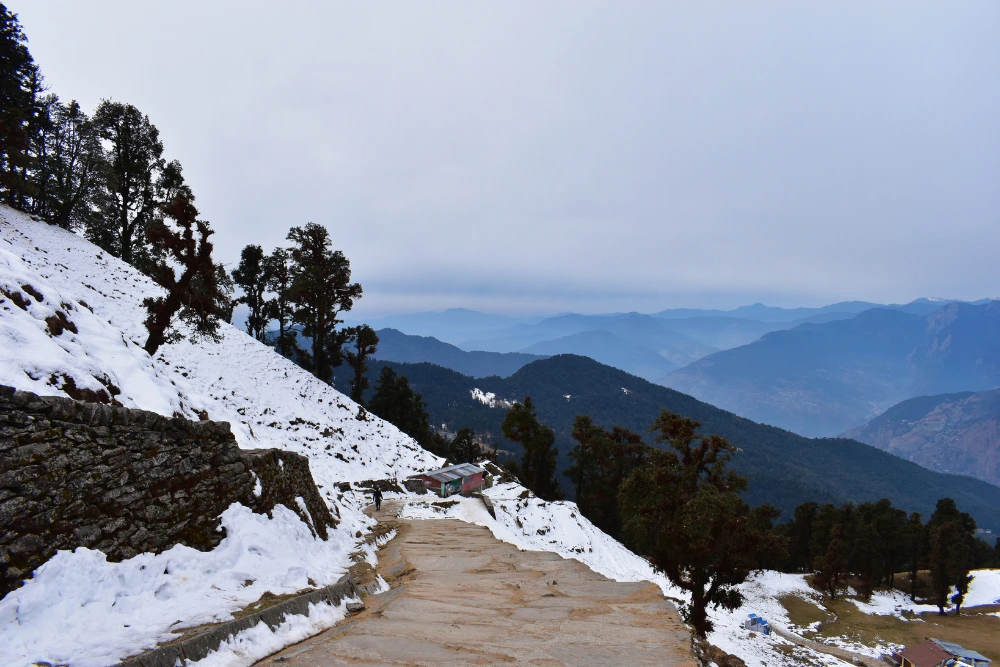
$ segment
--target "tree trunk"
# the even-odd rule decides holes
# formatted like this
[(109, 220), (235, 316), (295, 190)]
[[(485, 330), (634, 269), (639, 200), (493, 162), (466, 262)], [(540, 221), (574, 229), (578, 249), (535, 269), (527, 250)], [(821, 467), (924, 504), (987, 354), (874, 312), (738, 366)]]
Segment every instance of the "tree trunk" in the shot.
[(712, 629), (712, 625), (707, 616), (707, 603), (705, 599), (705, 593), (703, 589), (692, 590), (691, 602), (688, 614), (688, 621), (693, 627), (696, 635), (703, 639), (707, 637), (707, 632)]
[(149, 334), (144, 345), (145, 351), (152, 356), (162, 344), (166, 342), (166, 332), (174, 315), (181, 307), (181, 294), (186, 293), (189, 287), (190, 279), (187, 279), (171, 288), (167, 288), (168, 293), (166, 298), (150, 316), (147, 320), (147, 327)]

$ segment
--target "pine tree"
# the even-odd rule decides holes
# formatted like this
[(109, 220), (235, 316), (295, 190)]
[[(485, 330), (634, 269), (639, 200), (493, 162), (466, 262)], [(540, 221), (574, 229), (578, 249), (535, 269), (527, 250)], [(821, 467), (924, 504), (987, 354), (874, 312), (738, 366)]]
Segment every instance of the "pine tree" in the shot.
[(32, 124), (37, 111), (35, 104), (40, 80), (40, 73), (27, 47), (27, 39), (16, 15), (0, 2), (0, 193), (7, 204), (21, 209), (25, 209), (29, 193), (25, 191), (25, 174), (31, 160), (30, 156)]
[[(156, 128), (145, 115), (132, 105), (103, 99), (94, 114), (93, 122), (99, 137), (108, 144), (108, 149), (102, 161), (94, 199), (96, 211), (89, 219), (86, 230), (87, 238), (116, 257), (145, 270), (149, 261), (146, 234), (146, 228), (155, 218), (159, 205), (165, 201), (157, 198), (158, 181), (166, 164), (162, 156), (163, 146)], [(168, 178), (176, 176), (175, 172), (168, 172)]]
[(872, 503), (865, 503), (859, 509), (863, 515), (857, 536), (849, 560), (853, 565), (851, 569), (861, 580), (861, 594), (864, 600), (869, 601), (880, 578), (884, 567), (882, 560), (881, 538), (879, 534), (876, 519), (873, 515), (874, 509)]
[(270, 321), (266, 296), (266, 292), (268, 287), (263, 248), (259, 245), (250, 244), (244, 247), (241, 252), (240, 262), (232, 274), (233, 282), (243, 291), (243, 295), (236, 299), (236, 303), (246, 305), (249, 311), (246, 323), (247, 333), (259, 341), (266, 342), (267, 327)]
[(50, 118), (40, 138), (34, 188), (35, 196), (33, 211), (51, 223), (67, 229), (77, 229), (84, 226), (90, 213), (102, 151), (94, 126), (75, 100), (65, 106), (54, 99), (44, 113)]
[(515, 402), (506, 415), (501, 427), (506, 438), (520, 444), (524, 450), (520, 468), (522, 483), (540, 498), (549, 501), (563, 499), (563, 494), (559, 484), (555, 477), (557, 452), (555, 448), (555, 434), (551, 428), (540, 423), (530, 397), (526, 397), (523, 403)]
[[(208, 239), (213, 233), (207, 222), (197, 219), (198, 212), (189, 198), (179, 195), (164, 208), (165, 215), (174, 222), (176, 229), (172, 229), (163, 222), (153, 222), (148, 231), (150, 240), (170, 262), (158, 260), (151, 267), (151, 277), (167, 291), (166, 295), (143, 300), (148, 314), (145, 324), (149, 334), (144, 349), (152, 356), (162, 344), (172, 341), (175, 337), (168, 334), (174, 316), (179, 312), (183, 318), (193, 325), (197, 333), (214, 337), (218, 325), (219, 295), (216, 266), (212, 258), (213, 245)], [(171, 263), (181, 267), (181, 274), (177, 275)]]
[(342, 322), (337, 315), (351, 309), (355, 300), (362, 296), (361, 284), (350, 282), (351, 274), (350, 263), (341, 251), (332, 250), (329, 234), (325, 227), (314, 223), (309, 223), (303, 227), (293, 227), (287, 237), (293, 244), (290, 251), (292, 263), (292, 280), (289, 300), (295, 305), (294, 321), (303, 326), (303, 335), (311, 341), (310, 354), (301, 356), (313, 374), (327, 384), (332, 380), (333, 370), (343, 362), (343, 344), (347, 341), (344, 333), (336, 328)]
[(578, 442), (569, 455), (573, 462), (565, 474), (572, 479), (576, 488), (576, 501), (581, 513), (606, 533), (616, 538), (620, 536), (620, 521), (618, 503), (618, 494), (621, 485), (635, 469), (645, 464), (648, 448), (642, 441), (640, 436), (626, 429), (614, 427), (611, 433), (593, 423), (589, 416), (577, 416), (571, 436)]
[(215, 264), (215, 271), (216, 303), (215, 316), (218, 322), (222, 322), (231, 323), (236, 300), (233, 296), (235, 289), (235, 284), (231, 275), (226, 269), (224, 264), (220, 262)]
[[(928, 523), (929, 544), (928, 557), (934, 604), (938, 606), (940, 615), (945, 615), (945, 608), (950, 600), (956, 607), (956, 613), (960, 613), (960, 609), (971, 580), (969, 573), (972, 566), (972, 542), (975, 538), (976, 523), (969, 514), (961, 512), (953, 500), (948, 497), (938, 501), (936, 508)], [(957, 589), (957, 593), (949, 598), (953, 586)]]
[(814, 522), (820, 506), (814, 502), (805, 502), (796, 507), (791, 524), (790, 537), (790, 552), (792, 557), (793, 567), (796, 571), (804, 571), (812, 568), (816, 556), (811, 550), (810, 545), (814, 528)]
[(397, 375), (390, 367), (384, 366), (377, 380), (373, 396), (369, 403), (368, 409), (377, 416), (391, 423), (418, 442), (424, 448), (431, 449), (434, 445), (434, 437), (429, 424), (429, 419), (426, 409), (426, 404), (419, 393), (415, 393), (406, 377)]
[(47, 89), (39, 68), (36, 66), (31, 69), (28, 79), (28, 93), (29, 101), (27, 122), (25, 126), (25, 131), (28, 138), (28, 150), (17, 171), (15, 188), (17, 192), (16, 207), (37, 214), (42, 194), (38, 188), (39, 180), (45, 149), (45, 140), (52, 128), (52, 109), (58, 102), (58, 98), (53, 94), (46, 94)]
[(292, 327), (294, 310), (290, 294), (292, 282), (291, 261), (288, 251), (283, 248), (277, 248), (264, 260), (263, 265), (267, 289), (275, 296), (266, 303), (267, 317), (278, 322), (278, 337), (269, 343), (273, 344), (283, 357), (294, 359), (299, 351), (296, 341), (297, 333)]
[(379, 340), (375, 331), (369, 325), (361, 325), (348, 330), (348, 334), (351, 344), (344, 355), (353, 371), (353, 378), (351, 388), (351, 397), (356, 403), (361, 404), (364, 391), (371, 385), (367, 376), (368, 367), (367, 362), (376, 351)]
[(915, 512), (908, 517), (906, 528), (906, 541), (908, 549), (908, 558), (910, 565), (910, 593), (911, 601), (915, 602), (920, 583), (918, 577), (920, 567), (925, 560), (928, 538), (926, 528), (923, 523), (922, 516)]
[(483, 457), (484, 453), (482, 448), (476, 440), (475, 432), (470, 428), (466, 427), (459, 430), (449, 444), (449, 454), (447, 458), (451, 459), (455, 463), (474, 463)]
[(828, 594), (831, 600), (835, 600), (837, 591), (840, 587), (848, 568), (847, 548), (842, 537), (842, 526), (838, 524), (833, 526), (824, 555), (816, 558), (815, 565), (816, 572), (815, 583)]
[(875, 504), (874, 529), (878, 537), (878, 545), (882, 567), (880, 580), (890, 589), (894, 588), (895, 580), (895, 573), (901, 570), (906, 564), (906, 550), (900, 546), (905, 544), (907, 536), (907, 514), (903, 510), (893, 507), (890, 501), (886, 499), (882, 499)]
[(622, 486), (619, 497), (623, 536), (627, 545), (643, 555), (675, 585), (690, 593), (692, 601), (681, 611), (698, 636), (704, 638), (713, 626), (707, 615), (708, 605), (734, 610), (739, 607), (743, 599), (738, 587), (762, 559), (777, 559), (781, 554), (782, 542), (775, 534), (761, 532), (762, 520), (752, 514), (739, 494), (747, 488), (747, 479), (730, 470), (729, 461), (737, 449), (726, 440), (716, 435), (695, 438), (700, 423), (663, 410), (651, 428), (667, 449), (650, 451), (648, 463), (634, 470)]

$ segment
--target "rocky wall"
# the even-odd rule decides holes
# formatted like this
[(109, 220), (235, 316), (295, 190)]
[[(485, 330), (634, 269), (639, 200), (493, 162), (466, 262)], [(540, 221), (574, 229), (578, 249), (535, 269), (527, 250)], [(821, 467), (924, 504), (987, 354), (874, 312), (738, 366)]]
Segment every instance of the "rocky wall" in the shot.
[(269, 512), (279, 502), (295, 512), (323, 539), (336, 524), (314, 483), (305, 456), (280, 450), (239, 450), (228, 423), (170, 418), (147, 411), (57, 397), (43, 397), (0, 385), (0, 597), (17, 587), (58, 550), (83, 546), (102, 551), (111, 560), (122, 560), (143, 552), (160, 552), (179, 543), (203, 550), (211, 549), (225, 537), (218, 516), (235, 501), (259, 512)]

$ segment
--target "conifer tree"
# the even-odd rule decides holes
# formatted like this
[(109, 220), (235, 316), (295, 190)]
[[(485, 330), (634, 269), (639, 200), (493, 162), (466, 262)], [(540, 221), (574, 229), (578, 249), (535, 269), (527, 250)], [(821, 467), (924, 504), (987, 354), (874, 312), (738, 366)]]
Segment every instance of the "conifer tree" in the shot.
[(842, 526), (838, 524), (833, 526), (824, 556), (816, 557), (815, 566), (816, 571), (815, 582), (832, 600), (836, 600), (836, 595), (847, 571), (848, 563), (847, 559), (846, 546), (842, 537)]
[(371, 385), (367, 376), (368, 367), (367, 362), (376, 351), (379, 340), (375, 331), (369, 325), (361, 325), (348, 330), (348, 335), (351, 343), (344, 355), (353, 371), (353, 377), (351, 387), (351, 397), (356, 403), (361, 404), (364, 391)]
[[(933, 603), (938, 606), (940, 615), (945, 615), (945, 608), (950, 600), (956, 607), (956, 615), (959, 613), (971, 580), (973, 541), (975, 537), (976, 522), (969, 514), (961, 512), (953, 500), (949, 498), (939, 500), (928, 524), (928, 564), (930, 571), (933, 596)], [(952, 586), (958, 590), (955, 594), (951, 595)]]
[(246, 305), (249, 311), (246, 323), (247, 333), (259, 341), (266, 342), (267, 327), (270, 321), (270, 317), (266, 295), (268, 284), (264, 253), (261, 245), (249, 244), (242, 249), (239, 265), (232, 272), (233, 281), (244, 293), (236, 299), (236, 303)]
[(41, 76), (27, 46), (27, 38), (16, 14), (0, 2), (0, 193), (7, 204), (22, 209), (26, 208), (29, 192), (26, 191), (25, 175), (31, 160), (30, 152), (32, 127), (37, 112), (36, 99), (40, 89)]
[(146, 298), (144, 302), (148, 315), (145, 322), (149, 335), (143, 348), (152, 356), (161, 345), (174, 339), (169, 333), (173, 318), (178, 313), (194, 327), (196, 332), (210, 337), (215, 335), (218, 326), (219, 296), (216, 268), (212, 258), (213, 244), (208, 240), (212, 233), (208, 223), (197, 219), (198, 211), (188, 197), (180, 195), (164, 207), (165, 216), (173, 221), (175, 228), (170, 228), (164, 221), (155, 221), (148, 230), (149, 238), (162, 255), (181, 268), (178, 276), (170, 262), (160, 259), (151, 264), (151, 277), (168, 291), (165, 296)]
[(863, 521), (859, 528), (855, 545), (850, 560), (853, 564), (852, 571), (859, 577), (861, 584), (861, 595), (864, 600), (870, 601), (875, 587), (881, 576), (883, 567), (880, 544), (881, 540), (875, 521), (869, 519)]
[(709, 604), (733, 610), (739, 607), (743, 598), (738, 588), (760, 561), (779, 557), (783, 544), (775, 534), (761, 532), (762, 521), (752, 514), (739, 494), (747, 488), (747, 479), (730, 470), (728, 463), (737, 449), (726, 440), (716, 435), (695, 437), (700, 423), (663, 410), (651, 428), (668, 449), (651, 451), (648, 463), (635, 469), (622, 486), (619, 497), (623, 536), (628, 545), (644, 556), (674, 584), (690, 593), (691, 601), (681, 612), (702, 639), (713, 628), (706, 611)]
[(90, 213), (102, 149), (92, 123), (75, 100), (64, 106), (53, 96), (43, 112), (47, 119), (37, 141), (37, 162), (33, 182), (34, 198), (32, 211), (51, 223), (67, 229), (76, 229), (84, 226)]
[(328, 383), (332, 380), (333, 370), (343, 362), (343, 345), (346, 340), (344, 332), (336, 328), (342, 321), (337, 316), (352, 309), (355, 300), (362, 296), (361, 284), (350, 282), (351, 274), (349, 261), (341, 251), (332, 249), (329, 234), (325, 227), (314, 223), (309, 223), (303, 227), (293, 227), (287, 237), (293, 244), (290, 250), (292, 265), (292, 280), (289, 297), (294, 306), (294, 321), (303, 326), (303, 335), (312, 342), (308, 355), (302, 354), (302, 360), (315, 376)]
[[(93, 122), (99, 137), (108, 145), (101, 167), (94, 199), (96, 210), (89, 220), (86, 231), (87, 238), (111, 254), (144, 270), (149, 260), (146, 239), (146, 228), (155, 218), (158, 207), (164, 200), (157, 200), (158, 180), (166, 164), (162, 156), (163, 146), (157, 129), (144, 114), (131, 104), (102, 100), (94, 115)], [(178, 175), (170, 171), (168, 178)]]
[(280, 354), (287, 358), (295, 358), (299, 350), (296, 342), (297, 332), (292, 329), (294, 310), (290, 294), (292, 282), (291, 261), (287, 248), (276, 248), (264, 261), (263, 265), (267, 289), (275, 296), (266, 303), (267, 317), (278, 322), (278, 337), (269, 343), (274, 345)]
[(418, 442), (423, 447), (429, 449), (434, 446), (434, 438), (429, 423), (429, 419), (426, 409), (426, 404), (419, 393), (415, 393), (406, 377), (397, 375), (390, 367), (384, 366), (377, 380), (373, 396), (369, 403), (368, 409), (377, 416), (391, 423)]
[(810, 545), (814, 527), (813, 524), (820, 506), (814, 502), (805, 502), (795, 508), (789, 535), (790, 543), (789, 547), (792, 560), (792, 567), (797, 571), (812, 569), (814, 558)]
[(451, 459), (454, 463), (474, 463), (483, 458), (485, 453), (480, 445), (476, 440), (475, 432), (471, 428), (465, 427), (458, 430), (455, 436), (449, 444), (449, 452), (447, 458)]
[(573, 480), (576, 490), (576, 501), (581, 513), (603, 531), (615, 538), (620, 537), (620, 521), (618, 505), (618, 494), (621, 485), (637, 467), (645, 464), (648, 447), (642, 441), (640, 436), (626, 429), (614, 427), (611, 433), (598, 426), (587, 416), (577, 416), (571, 436), (578, 442), (569, 455), (573, 462), (565, 473)]
[(919, 586), (918, 574), (925, 557), (927, 540), (926, 530), (920, 513), (914, 512), (909, 516), (906, 527), (906, 542), (908, 549), (908, 558), (910, 565), (910, 595), (911, 601), (915, 602)]
[(218, 322), (224, 322), (231, 323), (236, 302), (233, 296), (235, 289), (235, 284), (230, 273), (226, 269), (224, 264), (220, 262), (215, 264), (216, 302), (215, 316)]
[(530, 397), (526, 397), (523, 403), (515, 402), (506, 415), (501, 427), (506, 438), (520, 444), (524, 450), (520, 467), (521, 482), (539, 498), (549, 501), (563, 499), (563, 493), (555, 476), (557, 463), (554, 431), (549, 427), (540, 423)]

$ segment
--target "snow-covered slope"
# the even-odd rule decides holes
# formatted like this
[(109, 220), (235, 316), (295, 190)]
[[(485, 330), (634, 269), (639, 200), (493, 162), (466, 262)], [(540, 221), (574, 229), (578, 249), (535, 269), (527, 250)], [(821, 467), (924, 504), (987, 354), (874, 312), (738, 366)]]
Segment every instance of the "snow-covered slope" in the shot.
[[(235, 327), (223, 323), (221, 343), (186, 340), (163, 346), (153, 360), (141, 349), (146, 337), (142, 299), (162, 292), (149, 278), (75, 234), (31, 219), (22, 213), (0, 206), (0, 312), (0, 382), (41, 394), (64, 395), (66, 378), (72, 378), (76, 387), (100, 391), (112, 386), (121, 392), (116, 397), (123, 405), (196, 419), (206, 412), (210, 419), (230, 422), (241, 448), (279, 447), (309, 456), (314, 476), (326, 494), (334, 482), (406, 475), (436, 465), (439, 460), (393, 426), (369, 414), (368, 421), (357, 420), (357, 404)], [(62, 311), (77, 330), (54, 335), (44, 318), (58, 317), (56, 311)]]
[[(105, 665), (171, 638), (171, 631), (194, 624), (230, 618), (232, 612), (258, 599), (266, 591), (278, 594), (300, 591), (310, 579), (318, 585), (330, 584), (345, 572), (360, 541), (355, 536), (372, 522), (360, 512), (365, 499), (357, 493), (338, 494), (337, 482), (404, 476), (439, 465), (440, 461), (392, 425), (373, 416), (358, 421), (358, 405), (230, 324), (221, 325), (221, 342), (187, 339), (163, 346), (153, 359), (141, 348), (145, 338), (143, 300), (161, 289), (139, 272), (72, 233), (0, 205), (0, 383), (45, 395), (111, 395), (122, 404), (163, 414), (228, 421), (241, 448), (278, 447), (308, 456), (314, 480), (343, 521), (327, 543), (313, 537), (293, 513), (276, 511), (273, 519), (255, 515), (235, 503), (222, 518), (228, 533), (221, 546), (206, 554), (180, 545), (159, 555), (144, 554), (120, 563), (107, 563), (103, 554), (85, 549), (61, 553), (40, 568), (26, 585), (0, 600), (0, 665), (28, 665), (40, 661), (78, 666)], [(325, 617), (336, 620), (337, 610), (328, 610)]]

